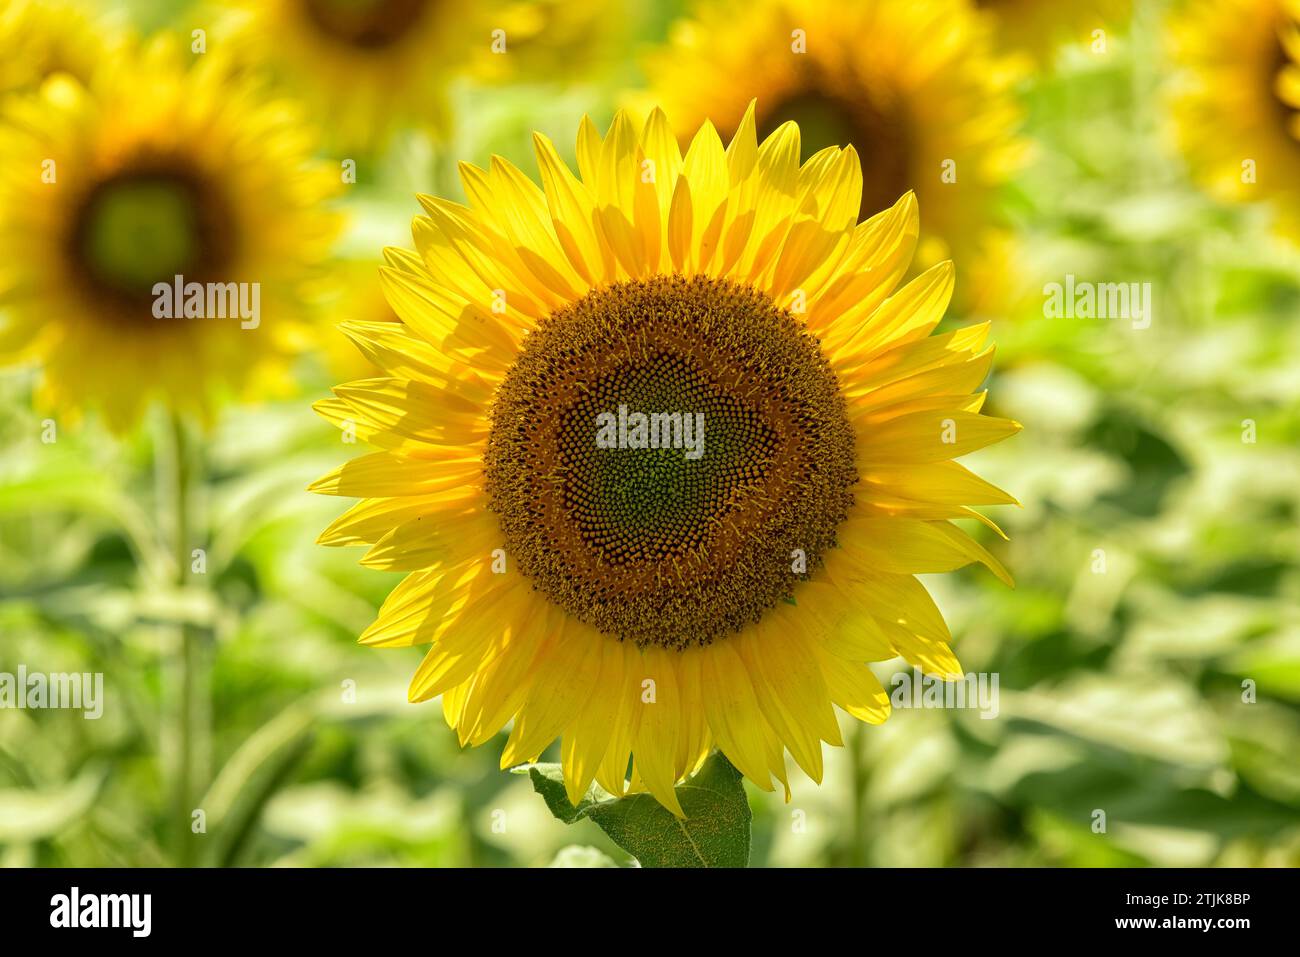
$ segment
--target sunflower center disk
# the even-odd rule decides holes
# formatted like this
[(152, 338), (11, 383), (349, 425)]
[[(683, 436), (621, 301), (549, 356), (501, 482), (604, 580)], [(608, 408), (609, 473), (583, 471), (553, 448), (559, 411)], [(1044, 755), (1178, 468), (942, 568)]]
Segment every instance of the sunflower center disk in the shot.
[(620, 639), (680, 648), (740, 630), (792, 593), (792, 584), (817, 566), (853, 500), (854, 469), (853, 436), (833, 372), (814, 338), (787, 312), (753, 289), (712, 278), (659, 277), (605, 286), (544, 320), (528, 339), (497, 394), (485, 463), (489, 497), (517, 566), (550, 599), (581, 620)]
[(80, 264), (83, 280), (94, 293), (140, 307), (141, 316), (147, 318), (155, 282), (172, 282), (174, 275), (201, 281), (223, 268), (230, 254), (224, 211), (218, 201), (195, 175), (164, 169), (142, 169), (124, 172), (95, 186), (81, 205), (72, 231), (73, 261)]
[(430, 0), (306, 0), (305, 11), (313, 23), (324, 33), (343, 43), (365, 50), (381, 50), (396, 43), (418, 22)]

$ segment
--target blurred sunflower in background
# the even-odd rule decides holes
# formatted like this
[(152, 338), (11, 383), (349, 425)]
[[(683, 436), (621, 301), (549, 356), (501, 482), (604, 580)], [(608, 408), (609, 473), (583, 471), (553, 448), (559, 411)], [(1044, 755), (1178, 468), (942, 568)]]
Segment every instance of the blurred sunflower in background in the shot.
[(1095, 31), (1101, 30), (1107, 34), (1122, 27), (1131, 14), (1132, 0), (1072, 0), (1064, 3), (1057, 0), (975, 0), (975, 5), (993, 17), (999, 46), (1029, 55), (1040, 65), (1049, 65), (1062, 44), (1092, 44), (1096, 38)]
[[(115, 430), (127, 429), (153, 397), (163, 398), (173, 409), (208, 419), (218, 395), (277, 391), (286, 383), (287, 360), (304, 342), (302, 284), (327, 254), (338, 224), (325, 207), (338, 177), (311, 159), (312, 141), (285, 103), (265, 100), (250, 82), (234, 77), (218, 54), (206, 54), (190, 66), (174, 44), (161, 39), (100, 67), (88, 89), (66, 74), (55, 75), (32, 95), (10, 98), (0, 130), (0, 153), (7, 160), (0, 190), (0, 338), (6, 357), (43, 366), (40, 403), (64, 413), (97, 405)], [(255, 329), (236, 318), (156, 318), (154, 285), (179, 275), (188, 283), (238, 283), (257, 284), (259, 303)]]
[[(654, 109), (641, 130), (621, 111), (604, 137), (585, 119), (577, 137), (578, 179), (541, 133), (534, 138), (543, 187), (497, 156), (486, 169), (461, 166), (468, 207), (426, 195), (413, 228), (416, 252), (389, 249), (381, 277), (401, 324), (352, 322), (344, 326), (387, 375), (339, 386), (317, 411), (379, 448), (316, 481), (313, 491), (363, 498), (321, 534), (324, 545), (367, 545), (364, 566), (408, 573), (360, 641), (383, 648), (433, 643), (408, 690), (412, 702), (442, 696), (444, 714), (463, 744), (481, 745), (514, 719), (501, 767), (533, 761), (558, 736), (569, 799), (577, 801), (594, 779), (613, 794), (645, 790), (681, 816), (674, 786), (716, 746), (759, 787), (786, 781), (784, 750), (814, 781), (822, 779), (822, 742), (842, 743), (832, 704), (864, 722), (884, 721), (890, 701), (865, 662), (901, 656), (932, 675), (960, 675), (943, 617), (915, 575), (981, 562), (1010, 582), (998, 560), (950, 520), (977, 516), (969, 506), (1014, 501), (952, 460), (1017, 432), (1016, 422), (980, 415), (991, 358), (986, 324), (932, 336), (953, 291), (953, 264), (941, 262), (902, 287), (919, 234), (917, 202), (910, 192), (861, 224), (863, 169), (854, 147), (820, 149), (804, 162), (799, 126), (784, 122), (758, 145), (759, 110), (749, 109), (728, 148), (706, 121), (683, 156), (665, 113)], [(592, 438), (603, 416), (627, 411), (680, 411), (633, 452), (603, 447)], [(699, 456), (683, 452), (695, 412)]]
[(1229, 202), (1273, 201), (1280, 231), (1300, 239), (1300, 51), (1300, 2), (1293, 0), (1195, 0), (1171, 19), (1169, 34), (1170, 56), (1183, 71), (1180, 85), (1171, 93), (1174, 133), (1195, 177), (1218, 199)]
[(54, 0), (0, 0), (0, 95), (34, 89), (50, 76), (60, 73), (68, 74), (84, 84), (88, 84), (97, 65), (120, 54), (125, 37), (121, 24), (112, 18), (90, 18), (82, 8)]
[(633, 12), (624, 0), (497, 0), (479, 5), (487, 34), (495, 43), (476, 37), (471, 40), (475, 53), (472, 68), (477, 79), (498, 83), (537, 80), (550, 82), (582, 79), (603, 68), (612, 65), (621, 55), (634, 19)]
[(1020, 113), (1011, 90), (1022, 72), (1016, 61), (994, 53), (989, 23), (961, 0), (928, 0), (905, 4), (869, 0), (851, 5), (802, 0), (705, 0), (692, 19), (675, 24), (669, 44), (648, 56), (649, 98), (674, 116), (679, 136), (688, 136), (705, 117), (718, 122), (724, 135), (732, 131), (751, 98), (759, 98), (758, 128), (764, 135), (790, 119), (801, 124), (804, 159), (831, 143), (851, 143), (861, 156), (864, 173), (861, 212), (865, 217), (886, 207), (905, 190), (916, 190), (923, 211), (918, 266), (923, 268), (952, 256), (963, 264), (967, 282), (957, 289), (957, 306), (964, 311), (998, 311), (1008, 298), (1014, 256), (1009, 234), (1000, 224), (999, 191), (1021, 164), (1026, 144), (1015, 136)]
[(448, 93), (453, 79), (472, 54), (472, 42), (487, 47), (492, 40), (479, 8), (427, 0), (237, 0), (216, 5), (228, 43), (244, 63), (266, 68), (316, 116), (321, 118), (330, 142), (341, 148), (381, 148), (395, 130), (412, 124), (438, 137), (447, 132), (450, 120)]

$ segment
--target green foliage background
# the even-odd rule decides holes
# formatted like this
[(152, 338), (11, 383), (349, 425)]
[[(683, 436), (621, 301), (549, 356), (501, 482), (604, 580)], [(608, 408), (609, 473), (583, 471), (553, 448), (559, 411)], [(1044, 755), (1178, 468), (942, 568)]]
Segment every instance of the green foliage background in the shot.
[[(1024, 503), (999, 515), (1011, 541), (985, 538), (1018, 577), (1014, 592), (978, 570), (928, 581), (949, 618), (965, 668), (1000, 674), (1000, 714), (992, 721), (972, 711), (897, 710), (886, 725), (853, 733), (848, 749), (831, 749), (820, 788), (795, 773), (792, 802), (751, 789), (754, 865), (1300, 865), (1300, 252), (1269, 235), (1266, 209), (1219, 207), (1192, 185), (1164, 126), (1160, 4), (1145, 4), (1105, 56), (1065, 48), (1050, 71), (1022, 87), (1034, 160), (1006, 197), (1029, 257), (1024, 280), (1031, 291), (1063, 276), (1152, 282), (1156, 317), (1148, 330), (1112, 320), (1044, 319), (1038, 294), (993, 325), (999, 350), (988, 410), (1023, 421), (1026, 431), (971, 464)], [(0, 670), (104, 671), (107, 690), (104, 718), (87, 722), (77, 712), (0, 710), (0, 861), (7, 865), (156, 865), (180, 861), (167, 795), (174, 685), (167, 664), (182, 620), (205, 634), (200, 749), (208, 830), (190, 845), (199, 863), (269, 865), (592, 865), (629, 860), (589, 819), (567, 826), (552, 817), (527, 777), (498, 771), (499, 742), (462, 753), (436, 705), (408, 706), (404, 689), (420, 651), (370, 651), (354, 642), (397, 577), (358, 568), (354, 553), (313, 544), (340, 504), (305, 493), (306, 483), (356, 452), (308, 408), (332, 382), (323, 360), (305, 357), (299, 400), (229, 410), (206, 442), (207, 586), (182, 590), (158, 584), (166, 516), (151, 465), (167, 436), (160, 420), (119, 441), (89, 421), (43, 445), (28, 371), (0, 376)], [(405, 245), (416, 190), (460, 197), (453, 161), (501, 154), (530, 169), (530, 130), (539, 128), (567, 147), (583, 111), (602, 123), (637, 76), (634, 52), (663, 38), (678, 3), (637, 18), (625, 53), (599, 74), (563, 87), (538, 76), (495, 88), (456, 83), (457, 130), (445, 148), (412, 133), (372, 163), (344, 204), (352, 222), (339, 254), (372, 259), (384, 243)], [(197, 8), (159, 1), (120, 5), (143, 28), (188, 29)], [(1245, 419), (1254, 420), (1258, 440), (1242, 442)], [(1104, 835), (1092, 829), (1096, 809), (1108, 817)], [(1243, 702), (1243, 681), (1255, 683), (1257, 701)]]

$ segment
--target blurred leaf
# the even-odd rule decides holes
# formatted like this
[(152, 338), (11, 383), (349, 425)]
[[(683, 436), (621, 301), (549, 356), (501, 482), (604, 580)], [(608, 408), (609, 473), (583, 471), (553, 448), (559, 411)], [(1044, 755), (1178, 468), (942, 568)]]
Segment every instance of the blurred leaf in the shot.
[(1049, 690), (1043, 687), (1029, 692), (1001, 691), (1001, 712), (1008, 717), (1043, 724), (1082, 741), (1183, 766), (1207, 770), (1221, 764), (1227, 756), (1227, 746), (1208, 708), (1191, 687), (1175, 679), (1156, 676), (1082, 674)]
[(436, 789), (418, 798), (389, 782), (377, 782), (358, 792), (330, 780), (285, 789), (266, 807), (265, 828), (275, 839), (301, 842), (301, 848), (280, 862), (297, 866), (371, 866), (384, 862), (416, 866), (445, 866), (464, 861), (469, 835), (461, 811), (461, 798), (450, 788)]
[(1255, 680), (1260, 687), (1273, 694), (1286, 696), (1295, 701), (1300, 701), (1300, 629), (1291, 628), (1243, 647), (1224, 664), (1234, 674)]
[(1172, 483), (1189, 472), (1189, 466), (1185, 458), (1172, 444), (1126, 409), (1116, 407), (1102, 413), (1100, 420), (1089, 432), (1087, 439), (1090, 445), (1110, 450), (1129, 464), (1130, 476), (1122, 488), (1103, 497), (1104, 501), (1141, 516), (1150, 516), (1158, 512)]
[(1229, 741), (1236, 769), (1257, 791), (1271, 798), (1300, 808), (1300, 763), (1296, 759), (1296, 743), (1300, 741), (1300, 720), (1291, 709), (1262, 702), (1247, 704), (1231, 697), (1224, 700), (1223, 710), (1229, 723)]
[(30, 790), (8, 789), (0, 790), (0, 842), (20, 841), (29, 842), (54, 836), (66, 830), (92, 807), (105, 777), (102, 769), (94, 768), (83, 771), (79, 776), (58, 788), (46, 790)]
[(554, 868), (615, 868), (619, 866), (611, 859), (597, 848), (580, 845), (570, 845), (561, 849), (548, 866)]
[(207, 811), (208, 831), (214, 836), (207, 856), (211, 863), (226, 867), (236, 863), (263, 809), (311, 745), (314, 725), (312, 708), (304, 707), (287, 709), (252, 735), (227, 762), (200, 805)]

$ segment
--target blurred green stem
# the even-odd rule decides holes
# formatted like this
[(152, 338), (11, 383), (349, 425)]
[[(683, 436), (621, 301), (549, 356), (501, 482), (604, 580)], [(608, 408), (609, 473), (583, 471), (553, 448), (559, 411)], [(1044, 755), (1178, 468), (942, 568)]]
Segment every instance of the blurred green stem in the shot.
[[(176, 690), (175, 736), (173, 783), (173, 816), (175, 862), (180, 866), (191, 866), (194, 861), (194, 835), (191, 830), (192, 803), (195, 792), (198, 670), (201, 658), (200, 639), (194, 626), (181, 619), (173, 648), (172, 676)], [(184, 422), (177, 413), (170, 415), (170, 442), (171, 460), (166, 479), (170, 485), (171, 525), (175, 586), (182, 591), (188, 584), (190, 564), (190, 528), (191, 492), (195, 479), (189, 436)]]
[(865, 723), (855, 720), (851, 725), (848, 746), (851, 774), (850, 778), (852, 819), (851, 840), (848, 864), (853, 867), (866, 867), (868, 846), (866, 793), (868, 781), (868, 770), (865, 753), (867, 736)]

